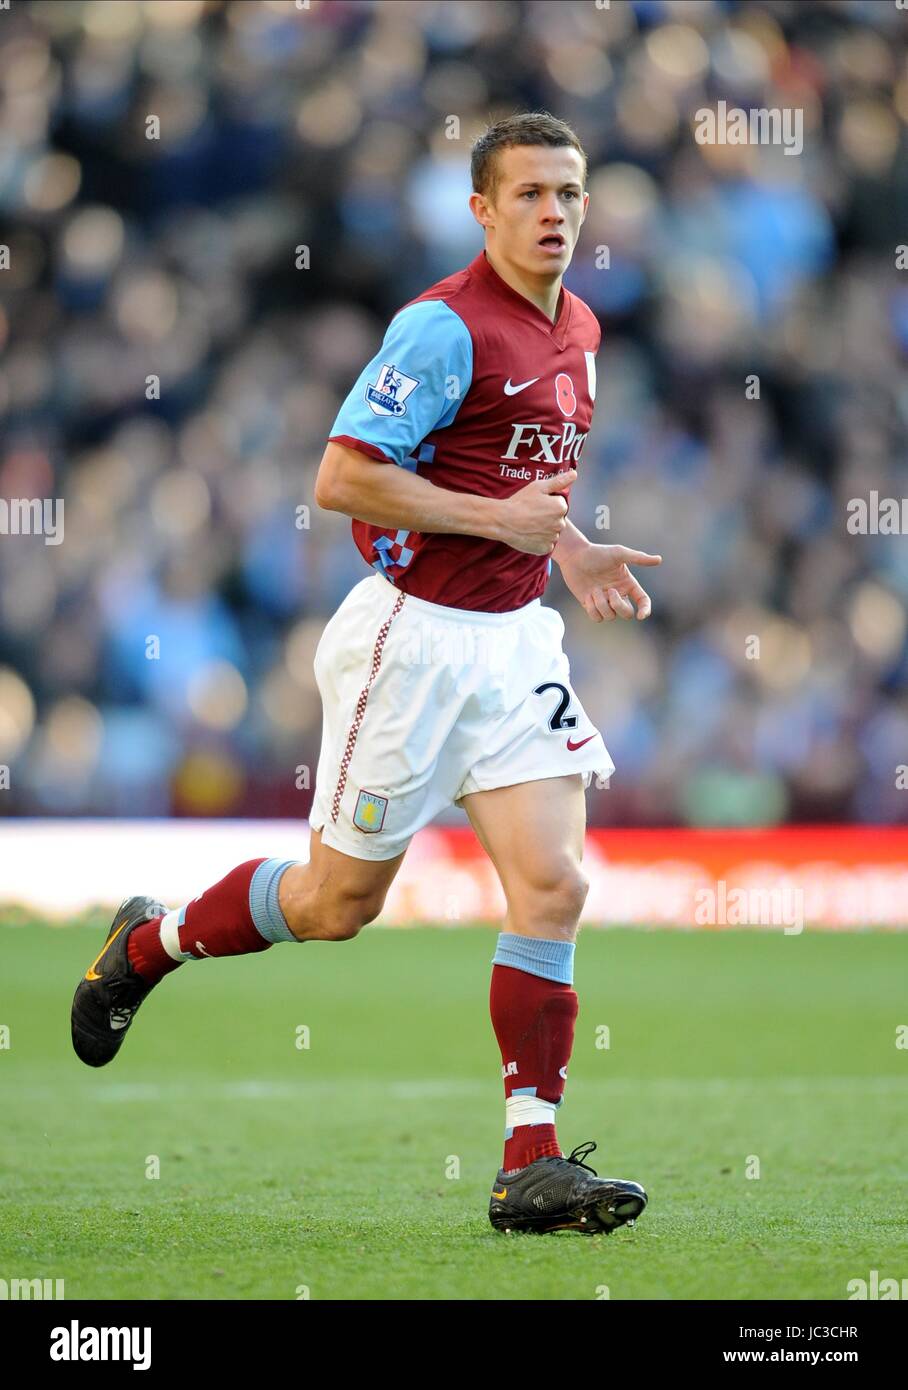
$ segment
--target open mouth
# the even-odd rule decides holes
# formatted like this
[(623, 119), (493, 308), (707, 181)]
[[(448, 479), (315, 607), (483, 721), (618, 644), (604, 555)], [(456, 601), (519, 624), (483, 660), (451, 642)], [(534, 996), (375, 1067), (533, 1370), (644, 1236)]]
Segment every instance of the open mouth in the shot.
[(538, 245), (550, 250), (562, 250), (566, 242), (561, 234), (553, 233), (543, 237), (538, 241)]

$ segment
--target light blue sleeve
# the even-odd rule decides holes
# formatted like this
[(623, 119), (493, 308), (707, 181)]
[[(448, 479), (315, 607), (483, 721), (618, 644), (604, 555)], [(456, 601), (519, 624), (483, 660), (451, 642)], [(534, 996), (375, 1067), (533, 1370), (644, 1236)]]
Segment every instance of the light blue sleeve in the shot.
[(364, 369), (338, 412), (328, 438), (344, 436), (375, 446), (397, 464), (414, 467), (419, 446), (430, 432), (447, 426), (453, 421), (471, 383), (473, 364), (472, 335), (461, 318), (441, 300), (427, 300), (404, 307), (390, 322), (380, 350)]

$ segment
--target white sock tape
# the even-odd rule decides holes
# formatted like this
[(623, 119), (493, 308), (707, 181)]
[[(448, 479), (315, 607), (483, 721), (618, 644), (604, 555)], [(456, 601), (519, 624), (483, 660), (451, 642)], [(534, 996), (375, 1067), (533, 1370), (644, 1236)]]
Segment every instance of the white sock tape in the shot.
[(544, 1101), (533, 1096), (520, 1095), (506, 1098), (506, 1127), (513, 1128), (520, 1126), (544, 1124), (555, 1124), (556, 1103)]
[(169, 911), (162, 919), (159, 930), (161, 943), (165, 951), (173, 960), (181, 962), (195, 958), (188, 954), (184, 954), (181, 949), (179, 941), (179, 925), (180, 909)]

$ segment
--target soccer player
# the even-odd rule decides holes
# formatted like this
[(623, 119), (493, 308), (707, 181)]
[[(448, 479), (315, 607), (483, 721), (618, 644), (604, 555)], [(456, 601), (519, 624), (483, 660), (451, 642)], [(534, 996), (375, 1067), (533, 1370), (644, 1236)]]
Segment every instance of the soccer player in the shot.
[(575, 940), (588, 886), (581, 867), (585, 826), (585, 789), (594, 773), (609, 776), (615, 765), (572, 688), (560, 614), (540, 602), (553, 561), (592, 622), (648, 617), (651, 601), (627, 565), (657, 565), (662, 558), (618, 545), (591, 544), (567, 518), (568, 501), (591, 422), (600, 327), (588, 306), (561, 286), (588, 207), (585, 154), (572, 128), (544, 113), (526, 113), (492, 125), (473, 147), (471, 210), (485, 233), (485, 249), (470, 263), (400, 309), (339, 411), (317, 475), (317, 504), (350, 515), (355, 542), (373, 572), (355, 586), (326, 626), (314, 660), (323, 706), (323, 733), (312, 812), (309, 862), (249, 860), (178, 911), (145, 897), (126, 900), (75, 995), (71, 1025), (76, 1053), (91, 1066), (112, 1059), (146, 994), (184, 961), (261, 951), (280, 941), (349, 940), (377, 916), (413, 835), (450, 804), (461, 805), (500, 876), (508, 911), (492, 962), (490, 1012), (502, 1060), (506, 1113), (503, 1160), (492, 1189), (489, 1218), (499, 1230), (607, 1232), (638, 1217), (648, 1199), (638, 1182), (600, 1177), (583, 1161), (596, 1146), (591, 1140), (564, 1156), (556, 1136), (579, 1003), (572, 983)]

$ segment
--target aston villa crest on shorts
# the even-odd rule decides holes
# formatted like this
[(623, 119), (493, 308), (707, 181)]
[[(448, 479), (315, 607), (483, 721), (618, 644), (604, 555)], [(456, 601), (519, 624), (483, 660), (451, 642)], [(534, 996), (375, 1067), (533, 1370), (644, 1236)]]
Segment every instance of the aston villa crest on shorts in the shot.
[(408, 376), (391, 364), (382, 364), (377, 381), (373, 384), (366, 384), (365, 399), (373, 413), (379, 416), (402, 417), (406, 412), (406, 399), (420, 383), (418, 379)]
[(367, 791), (361, 790), (358, 795), (353, 815), (353, 824), (362, 831), (368, 833), (375, 833), (382, 829), (389, 799)]

